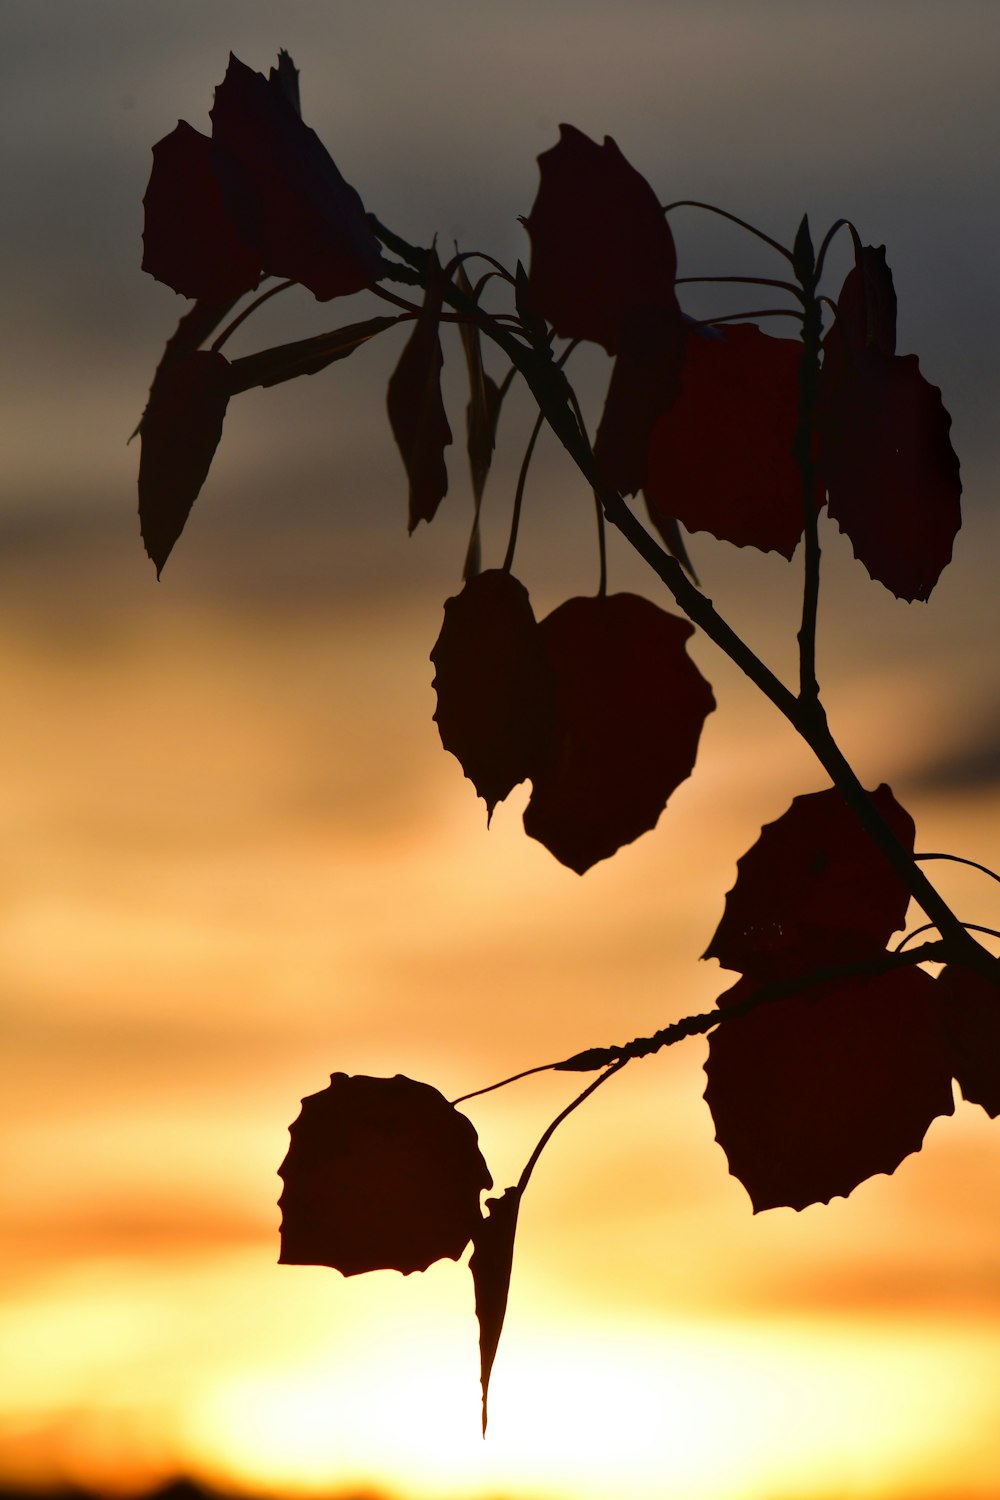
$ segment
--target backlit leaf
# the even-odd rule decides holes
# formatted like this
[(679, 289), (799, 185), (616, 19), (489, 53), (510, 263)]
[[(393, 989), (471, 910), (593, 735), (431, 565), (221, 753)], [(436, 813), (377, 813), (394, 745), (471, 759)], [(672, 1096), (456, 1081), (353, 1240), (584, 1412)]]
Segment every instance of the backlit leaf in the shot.
[(540, 623), (546, 651), (555, 679), (555, 723), (547, 759), (536, 778), (524, 819), (525, 832), (542, 842), (561, 862), (580, 873), (654, 827), (670, 795), (693, 769), (702, 725), (715, 705), (710, 687), (686, 653), (685, 645), (694, 627), (637, 595), (571, 598)]
[(482, 1429), (485, 1436), (488, 1417), (488, 1391), (491, 1374), (506, 1312), (515, 1236), (521, 1195), (516, 1187), (510, 1187), (499, 1198), (486, 1200), (487, 1214), (473, 1236), (474, 1248), (470, 1263), (474, 1286), (476, 1315), (480, 1330), (481, 1383), (482, 1387)]
[(317, 373), (333, 363), (347, 357), (373, 338), (401, 320), (395, 316), (382, 316), (344, 327), (329, 333), (297, 341), (236, 359), (231, 365), (230, 390), (232, 394), (258, 386), (266, 388), (299, 376)]
[[(724, 914), (704, 956), (715, 958), (725, 967), (759, 978), (794, 977), (826, 964), (844, 962), (883, 951), (892, 933), (904, 926), (910, 892), (858, 822), (838, 790), (833, 789), (796, 797), (783, 816), (763, 827), (756, 843), (739, 859), (737, 881), (726, 897)], [(912, 853), (915, 824), (883, 783), (870, 796), (903, 848)]]
[(481, 1222), (480, 1193), (493, 1185), (471, 1122), (431, 1086), (400, 1076), (381, 1078), (334, 1073), (327, 1088), (302, 1100), (301, 1112), (290, 1128), (290, 1148), (278, 1171), (283, 1180), (280, 1264), (332, 1266), (348, 1276), (387, 1267), (408, 1274), (443, 1258), (458, 1259)]
[(146, 550), (160, 574), (206, 478), (221, 436), (229, 395), (229, 364), (219, 352), (196, 351), (164, 361), (158, 369), (140, 426), (141, 450), (138, 481), (140, 526)]
[[(724, 1021), (710, 1034), (705, 1096), (731, 1170), (750, 1194), (755, 1212), (783, 1205), (799, 1210), (849, 1193), (872, 1174), (893, 1172), (905, 1156), (919, 1149), (933, 1118), (953, 1113), (949, 1054), (942, 1035), (935, 981), (919, 969), (909, 967), (870, 977), (816, 987)], [(753, 994), (753, 981), (742, 980), (718, 1001), (723, 1009)]]
[(379, 278), (382, 268), (380, 248), (368, 225), (361, 198), (342, 176), (315, 133), (303, 123), (290, 96), (289, 64), (266, 79), (231, 55), (225, 79), (216, 91), (212, 117), (213, 164), (224, 193), (228, 212), (242, 240), (256, 251), (265, 272), (302, 283), (321, 301), (361, 290)]
[(641, 308), (624, 316), (622, 337), (594, 446), (595, 463), (602, 482), (624, 494), (634, 494), (646, 484), (651, 435), (658, 420), (677, 400), (681, 387), (681, 369), (686, 343), (682, 322), (671, 313)]
[(504, 570), (489, 570), (467, 580), (460, 594), (446, 601), (443, 627), (430, 657), (437, 671), (433, 683), (437, 696), (436, 720), (444, 748), (454, 754), (486, 803), (490, 818), (494, 808), (521, 780), (536, 776), (546, 753), (553, 715), (552, 674), (525, 586)]
[(409, 532), (422, 520), (431, 521), (449, 485), (443, 450), (453, 441), (442, 399), (440, 379), (443, 362), (439, 331), (445, 284), (437, 256), (432, 252), (428, 265), (425, 298), (411, 336), (390, 379), (387, 394), (387, 407), (392, 430), (409, 478)]
[(953, 1072), (964, 1099), (981, 1106), (992, 1119), (1000, 1115), (1000, 986), (971, 968), (953, 964), (947, 966), (938, 977), (945, 1031), (952, 1052)]
[(675, 290), (676, 256), (672, 235), (655, 193), (645, 179), (631, 166), (610, 137), (600, 146), (574, 127), (563, 123), (558, 144), (538, 157), (542, 182), (525, 226), (532, 242), (528, 297), (531, 311), (548, 320), (562, 338), (594, 340), (614, 355), (620, 351), (627, 318), (645, 313), (654, 318), (663, 315), (681, 323)]
[(261, 278), (260, 258), (256, 250), (242, 239), (228, 212), (222, 188), (214, 169), (212, 141), (181, 120), (173, 132), (153, 146), (153, 167), (144, 199), (144, 220), (142, 269), (184, 296), (215, 301), (231, 301), (256, 288)]
[(801, 477), (792, 452), (799, 421), (799, 368), (802, 346), (798, 341), (767, 336), (753, 324), (734, 324), (707, 334), (693, 328), (687, 331), (680, 395), (654, 425), (649, 449), (646, 499), (652, 521), (663, 533), (673, 518), (692, 531), (707, 531), (724, 541), (792, 557), (804, 525)]

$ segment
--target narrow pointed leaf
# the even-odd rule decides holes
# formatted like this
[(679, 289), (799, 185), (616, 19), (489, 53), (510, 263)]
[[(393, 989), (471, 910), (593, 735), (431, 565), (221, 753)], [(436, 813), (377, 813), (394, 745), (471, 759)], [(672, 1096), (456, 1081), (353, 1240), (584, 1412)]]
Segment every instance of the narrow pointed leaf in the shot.
[(658, 421), (680, 396), (681, 371), (686, 342), (682, 322), (672, 313), (650, 308), (632, 310), (623, 320), (623, 336), (614, 367), (594, 447), (595, 462), (602, 482), (624, 494), (635, 494), (647, 480), (651, 435)]
[[(949, 1052), (942, 1034), (935, 980), (919, 969), (902, 969), (867, 978), (816, 987), (725, 1021), (710, 1034), (705, 1096), (732, 1173), (749, 1192), (755, 1212), (784, 1205), (797, 1210), (851, 1193), (858, 1184), (877, 1173), (891, 1174), (907, 1155), (918, 1150), (933, 1119), (953, 1112)], [(753, 981), (743, 980), (718, 1001), (722, 1009), (753, 994)]]
[(493, 1185), (471, 1122), (432, 1087), (400, 1075), (384, 1078), (334, 1073), (327, 1088), (302, 1100), (301, 1112), (290, 1128), (290, 1147), (278, 1171), (283, 1181), (280, 1264), (328, 1265), (348, 1276), (387, 1267), (409, 1275), (442, 1258), (459, 1259), (481, 1221), (480, 1193)]
[(158, 370), (140, 426), (141, 450), (138, 481), (140, 526), (146, 550), (160, 574), (206, 478), (221, 436), (229, 395), (229, 364), (221, 354), (209, 351), (194, 351), (169, 361), (165, 359)]
[(555, 678), (555, 721), (548, 758), (535, 781), (523, 822), (527, 833), (544, 844), (563, 863), (580, 874), (654, 826), (670, 795), (693, 769), (703, 722), (715, 705), (711, 689), (686, 653), (685, 644), (693, 632), (692, 625), (633, 594), (570, 599), (540, 623), (546, 650)]
[(430, 657), (437, 671), (433, 683), (438, 699), (435, 717), (444, 748), (453, 753), (487, 805), (488, 817), (518, 782), (537, 775), (546, 756), (553, 715), (552, 673), (525, 586), (504, 570), (489, 570), (467, 580), (460, 594), (446, 601), (443, 627)]
[(443, 450), (453, 441), (442, 399), (440, 379), (443, 362), (439, 331), (445, 285), (436, 254), (432, 254), (427, 276), (427, 287), (422, 310), (390, 381), (387, 393), (387, 405), (391, 428), (405, 466), (409, 482), (409, 530), (411, 534), (420, 520), (431, 521), (449, 485)]
[[(495, 437), (500, 408), (500, 393), (495, 381), (486, 373), (483, 362), (479, 329), (474, 325), (462, 322), (459, 327), (469, 380), (470, 396), (466, 412), (467, 449), (474, 500), (478, 514), (495, 447)], [(457, 288), (471, 299), (474, 293), (463, 265), (459, 265), (456, 277)]]
[(232, 394), (258, 386), (269, 387), (290, 379), (319, 372), (334, 362), (344, 359), (385, 330), (396, 325), (401, 320), (394, 316), (382, 316), (344, 327), (329, 333), (279, 346), (234, 360), (231, 365), (230, 390)]
[(799, 419), (799, 367), (802, 347), (798, 341), (770, 337), (751, 324), (733, 324), (711, 336), (688, 329), (680, 395), (653, 428), (649, 451), (646, 499), (652, 521), (661, 531), (674, 518), (691, 531), (704, 531), (733, 544), (792, 556), (804, 529), (801, 477), (792, 452)]
[[(738, 861), (737, 881), (726, 897), (724, 914), (704, 956), (716, 958), (723, 966), (760, 979), (797, 976), (827, 963), (842, 962), (883, 951), (892, 933), (903, 926), (910, 897), (907, 889), (859, 823), (838, 790), (832, 789), (796, 797), (782, 817), (764, 826), (757, 841)], [(912, 853), (915, 825), (884, 783), (871, 794), (875, 806), (906, 850)]]
[(952, 1053), (953, 1073), (965, 1100), (981, 1106), (992, 1119), (1000, 1115), (1000, 984), (990, 982), (986, 977), (967, 967), (951, 964), (942, 971), (938, 979), (945, 1031)]
[(485, 1437), (488, 1418), (488, 1393), (491, 1374), (506, 1313), (515, 1236), (521, 1195), (517, 1187), (509, 1187), (499, 1198), (486, 1200), (487, 1214), (473, 1236), (474, 1249), (469, 1263), (474, 1285), (476, 1315), (480, 1330), (481, 1381), (482, 1389), (482, 1429)]

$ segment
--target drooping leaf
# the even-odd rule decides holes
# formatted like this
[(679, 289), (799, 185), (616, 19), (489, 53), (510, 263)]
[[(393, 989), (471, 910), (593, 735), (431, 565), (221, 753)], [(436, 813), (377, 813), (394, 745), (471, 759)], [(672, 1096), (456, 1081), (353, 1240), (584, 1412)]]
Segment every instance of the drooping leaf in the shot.
[(481, 1222), (480, 1193), (493, 1185), (471, 1122), (432, 1087), (400, 1075), (384, 1078), (334, 1073), (327, 1088), (302, 1100), (301, 1112), (290, 1128), (290, 1148), (278, 1171), (283, 1180), (280, 1264), (327, 1265), (348, 1276), (387, 1267), (408, 1274), (443, 1258), (458, 1259)]
[(440, 378), (443, 362), (439, 331), (445, 285), (444, 278), (436, 253), (432, 252), (428, 266), (425, 296), (421, 312), (390, 381), (387, 393), (387, 407), (392, 430), (409, 478), (409, 532), (422, 520), (431, 521), (449, 485), (443, 450), (453, 441), (442, 399)]
[[(784, 1205), (798, 1210), (849, 1193), (861, 1182), (878, 1173), (891, 1174), (907, 1155), (918, 1150), (933, 1118), (954, 1112), (948, 1051), (942, 1036), (935, 981), (919, 969), (907, 968), (837, 984), (819, 986), (724, 1021), (710, 1034), (706, 1097), (730, 1170), (749, 1192), (755, 1212)], [(752, 995), (754, 982), (743, 979), (717, 1002), (723, 1009)]]
[(802, 534), (804, 522), (801, 477), (792, 452), (799, 421), (799, 341), (771, 337), (752, 324), (735, 324), (706, 333), (688, 328), (679, 396), (653, 427), (649, 451), (646, 499), (652, 521), (662, 533), (673, 518), (692, 531), (707, 531), (722, 540), (791, 557)]
[(242, 240), (254, 248), (266, 273), (301, 282), (321, 301), (355, 292), (373, 284), (382, 273), (381, 253), (356, 190), (346, 182), (315, 133), (303, 123), (290, 96), (288, 67), (283, 77), (280, 68), (268, 80), (231, 55), (225, 79), (217, 89), (211, 114), (214, 169), (224, 192), (228, 213)]
[(144, 199), (143, 270), (184, 296), (228, 303), (257, 287), (261, 276), (260, 256), (242, 239), (228, 213), (223, 192), (214, 169), (211, 140), (181, 120), (173, 132), (154, 145), (152, 171)]
[[(467, 448), (473, 493), (478, 513), (495, 446), (496, 427), (500, 408), (500, 393), (495, 381), (486, 373), (483, 362), (479, 329), (475, 325), (463, 322), (458, 326), (466, 361), (470, 392), (466, 413)], [(471, 301), (474, 291), (461, 263), (456, 274), (456, 285)]]
[(521, 1195), (517, 1187), (509, 1187), (499, 1198), (486, 1200), (487, 1214), (473, 1235), (474, 1249), (469, 1263), (474, 1285), (476, 1315), (480, 1330), (481, 1383), (482, 1387), (482, 1429), (485, 1437), (488, 1418), (488, 1391), (491, 1374), (506, 1313), (515, 1236)]
[(938, 979), (945, 1031), (952, 1054), (953, 1073), (965, 1100), (981, 1106), (992, 1119), (1000, 1115), (1000, 984), (991, 983), (985, 976), (966, 966), (952, 964), (943, 969)]
[(614, 365), (594, 448), (595, 463), (602, 482), (624, 494), (634, 494), (646, 484), (651, 435), (658, 420), (677, 400), (681, 387), (681, 370), (686, 343), (683, 325), (673, 312), (639, 307), (623, 316), (621, 345)]
[(896, 339), (897, 300), (891, 270), (887, 267), (885, 247), (862, 246), (854, 267), (846, 278), (837, 301), (836, 318), (824, 341), (824, 365), (829, 376), (831, 366), (871, 348), (889, 356), (895, 355)]
[(436, 720), (444, 748), (456, 756), (492, 816), (495, 805), (521, 781), (537, 775), (547, 751), (553, 715), (552, 673), (525, 586), (504, 570), (488, 570), (467, 580), (460, 594), (446, 601), (443, 627), (430, 656), (437, 672), (433, 683), (437, 696)]
[(383, 331), (396, 325), (400, 320), (397, 316), (381, 316), (321, 335), (268, 349), (255, 354), (239, 358), (231, 363), (230, 390), (232, 395), (257, 386), (269, 387), (290, 379), (319, 372), (332, 363), (345, 358)]
[(940, 391), (921, 375), (917, 356), (892, 356), (874, 344), (846, 358), (836, 358), (822, 384), (817, 419), (819, 476), (828, 490), (828, 512), (852, 542), (855, 554), (873, 578), (905, 601), (927, 600), (950, 557), (961, 522), (959, 463), (950, 442), (951, 419), (943, 405)]
[(702, 725), (716, 704), (709, 686), (685, 651), (693, 626), (632, 594), (567, 600), (540, 623), (546, 651), (555, 677), (555, 723), (547, 759), (536, 779), (524, 819), (525, 832), (545, 845), (561, 862), (580, 873), (654, 827), (670, 795), (693, 769)]
[(539, 157), (541, 183), (526, 225), (532, 249), (528, 288), (529, 309), (550, 322), (561, 337), (597, 341), (612, 355), (620, 352), (626, 318), (645, 310), (651, 318), (663, 315), (681, 323), (675, 290), (676, 254), (672, 235), (658, 200), (648, 182), (631, 166), (610, 137), (600, 146), (574, 127), (563, 123), (558, 144)]
[(159, 576), (206, 478), (221, 436), (229, 395), (229, 364), (219, 352), (194, 350), (175, 359), (164, 360), (158, 369), (140, 426), (141, 450), (138, 481), (140, 526), (144, 544)]
[[(760, 980), (803, 975), (826, 964), (845, 962), (883, 951), (892, 933), (904, 925), (910, 892), (860, 824), (836, 788), (820, 792), (797, 796), (783, 816), (763, 827), (757, 841), (738, 861), (737, 881), (726, 897), (724, 914), (704, 956), (715, 958), (724, 966)], [(907, 852), (913, 852), (914, 823), (884, 783), (870, 794), (876, 808)]]

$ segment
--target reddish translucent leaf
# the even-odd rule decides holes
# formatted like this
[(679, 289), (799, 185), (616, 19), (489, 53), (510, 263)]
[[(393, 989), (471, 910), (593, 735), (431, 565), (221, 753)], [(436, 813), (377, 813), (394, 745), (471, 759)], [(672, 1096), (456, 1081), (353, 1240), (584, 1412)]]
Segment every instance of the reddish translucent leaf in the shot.
[(548, 757), (537, 778), (523, 819), (526, 832), (544, 844), (561, 862), (580, 873), (654, 827), (670, 795), (693, 769), (703, 722), (715, 705), (711, 689), (684, 649), (694, 627), (636, 595), (620, 594), (603, 597), (569, 599), (539, 625), (555, 678), (555, 723)]
[(557, 145), (538, 157), (542, 182), (526, 224), (532, 249), (527, 301), (533, 313), (548, 320), (562, 338), (594, 340), (612, 354), (619, 353), (628, 314), (668, 315), (681, 323), (675, 292), (676, 256), (672, 235), (657, 198), (647, 181), (628, 163), (613, 140), (607, 137), (600, 146), (574, 127), (563, 124)]
[(230, 301), (257, 287), (262, 272), (257, 252), (243, 241), (228, 214), (221, 186), (214, 170), (211, 141), (181, 120), (173, 132), (153, 146), (153, 167), (144, 199), (144, 249), (142, 269), (184, 296), (222, 302)]
[[(796, 797), (781, 818), (764, 826), (756, 843), (739, 859), (737, 881), (726, 897), (724, 914), (704, 956), (716, 958), (725, 967), (762, 979), (799, 976), (825, 964), (845, 962), (883, 951), (892, 933), (903, 927), (910, 894), (846, 804), (839, 790), (833, 789)], [(871, 794), (875, 806), (904, 848), (912, 853), (915, 829), (912, 821), (884, 783)]]
[(959, 463), (950, 442), (951, 418), (942, 404), (940, 391), (921, 376), (917, 356), (891, 356), (875, 345), (843, 358), (843, 344), (821, 382), (821, 397), (817, 415), (819, 477), (827, 488), (829, 513), (853, 543), (855, 554), (873, 578), (902, 600), (926, 600), (951, 557), (954, 539), (961, 524)]
[(553, 714), (552, 674), (525, 586), (504, 570), (489, 570), (466, 581), (461, 593), (445, 602), (444, 624), (430, 657), (437, 671), (433, 683), (437, 696), (436, 720), (444, 748), (454, 754), (486, 803), (490, 818), (497, 802), (504, 799), (516, 784), (537, 774), (546, 752)]
[(284, 1185), (279, 1202), (282, 1211), (280, 1264), (330, 1265), (347, 1276), (387, 1267), (408, 1274), (443, 1258), (458, 1259), (481, 1222), (480, 1193), (493, 1185), (471, 1122), (431, 1086), (401, 1076), (378, 1078), (334, 1073), (327, 1088), (302, 1100), (301, 1112), (290, 1128), (290, 1148), (278, 1171)]
[(944, 1027), (952, 1053), (953, 1074), (965, 1099), (982, 1107), (992, 1119), (1000, 1115), (1000, 984), (992, 983), (977, 971), (963, 966), (949, 965), (939, 975), (938, 984), (941, 995)]
[(688, 330), (680, 396), (654, 426), (650, 445), (646, 497), (651, 519), (662, 533), (673, 518), (692, 531), (707, 531), (721, 540), (791, 557), (804, 529), (801, 478), (792, 451), (798, 425), (800, 342), (770, 337), (751, 324), (736, 324), (707, 333)]
[(624, 494), (635, 494), (646, 482), (651, 434), (657, 421), (679, 396), (685, 341), (683, 325), (672, 312), (642, 309), (624, 316), (622, 343), (615, 362), (594, 449), (595, 460), (602, 482)]
[(322, 301), (370, 286), (382, 273), (380, 248), (368, 225), (360, 195), (343, 178), (316, 134), (302, 122), (289, 94), (289, 79), (278, 70), (269, 81), (231, 55), (225, 79), (216, 91), (213, 109), (213, 160), (230, 215), (242, 239), (256, 250), (266, 273), (300, 282)]
[(160, 574), (206, 478), (221, 435), (229, 397), (229, 364), (219, 352), (195, 351), (160, 364), (140, 426), (141, 450), (138, 481), (140, 526), (145, 548)]
[(445, 284), (436, 255), (432, 253), (427, 276), (423, 307), (387, 388), (387, 407), (392, 430), (409, 478), (409, 532), (422, 520), (431, 521), (449, 485), (443, 450), (453, 441), (442, 399), (440, 379), (443, 362), (439, 331)]
[(487, 1214), (474, 1234), (474, 1248), (470, 1263), (474, 1286), (476, 1315), (480, 1329), (481, 1384), (482, 1388), (482, 1429), (485, 1436), (488, 1417), (488, 1391), (491, 1374), (506, 1312), (515, 1236), (521, 1195), (517, 1187), (510, 1187), (499, 1198), (486, 1200)]
[[(891, 1174), (906, 1155), (919, 1150), (932, 1119), (954, 1112), (948, 1052), (941, 1033), (935, 981), (916, 968), (815, 988), (724, 1021), (710, 1035), (705, 1096), (732, 1173), (749, 1192), (755, 1212), (784, 1205), (797, 1209), (849, 1194), (859, 1183), (878, 1173)], [(751, 996), (755, 985), (744, 979), (718, 1002), (723, 1008)]]
[(854, 268), (848, 273), (838, 298), (836, 318), (824, 342), (824, 361), (826, 368), (838, 360), (874, 348), (889, 356), (895, 354), (897, 302), (892, 275), (886, 263), (885, 247), (862, 246)]

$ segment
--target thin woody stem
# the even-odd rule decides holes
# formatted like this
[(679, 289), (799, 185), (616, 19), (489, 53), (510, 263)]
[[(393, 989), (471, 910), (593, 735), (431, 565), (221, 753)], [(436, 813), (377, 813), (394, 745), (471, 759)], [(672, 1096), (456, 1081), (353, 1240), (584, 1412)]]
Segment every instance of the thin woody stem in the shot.
[(612, 1064), (595, 1080), (582, 1091), (549, 1125), (538, 1142), (521, 1173), (515, 1190), (520, 1194), (524, 1192), (539, 1157), (558, 1126), (602, 1085), (623, 1068), (629, 1059), (623, 1058)]

